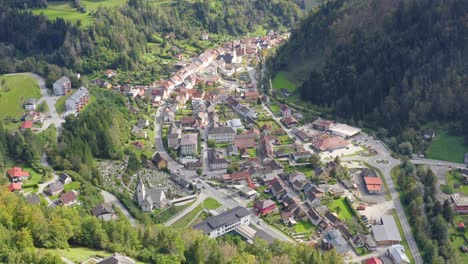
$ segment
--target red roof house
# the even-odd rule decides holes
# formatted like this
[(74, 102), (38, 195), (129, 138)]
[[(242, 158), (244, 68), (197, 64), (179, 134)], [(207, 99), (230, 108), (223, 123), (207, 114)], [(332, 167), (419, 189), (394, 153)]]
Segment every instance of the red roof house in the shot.
[(364, 177), (364, 182), (365, 180), (366, 187), (369, 193), (377, 193), (382, 191), (382, 180), (378, 177)]
[(22, 183), (10, 183), (8, 187), (8, 188), (10, 192), (22, 190)]
[(65, 206), (69, 206), (74, 204), (75, 202), (76, 204), (76, 193), (73, 191), (69, 191), (65, 193), (63, 193), (60, 197), (60, 202)]
[(260, 213), (258, 214), (265, 215), (276, 209), (276, 205), (272, 200), (266, 199), (268, 200), (256, 200), (254, 203), (254, 209)]
[(33, 122), (31, 121), (27, 121), (23, 122), (21, 126), (21, 130), (31, 129), (33, 126)]
[(373, 257), (367, 260), (366, 261), (365, 263), (368, 264), (381, 264), (383, 263), (379, 258)]
[(289, 107), (288, 106), (283, 104), (280, 108), (281, 114), (284, 117), (289, 117), (291, 115), (291, 111)]
[(339, 149), (347, 147), (349, 144), (348, 142), (340, 137), (334, 136), (336, 137), (331, 137), (325, 136), (315, 141), (313, 144), (315, 148), (321, 151), (327, 151)]
[(12, 179), (17, 179), (21, 181), (22, 180), (27, 180), (29, 177), (29, 172), (21, 170), (23, 169), (19, 167), (13, 167), (7, 171), (7, 173), (10, 177)]

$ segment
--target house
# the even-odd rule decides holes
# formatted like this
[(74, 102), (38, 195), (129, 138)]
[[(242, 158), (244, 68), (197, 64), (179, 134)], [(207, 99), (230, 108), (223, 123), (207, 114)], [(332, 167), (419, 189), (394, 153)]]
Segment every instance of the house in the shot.
[(238, 130), (236, 129), (240, 129), (244, 130), (244, 127), (240, 119), (236, 118), (237, 119), (228, 120), (227, 122), (227, 126), (231, 127), (232, 128), (236, 131)]
[(344, 223), (334, 214), (328, 211), (324, 214), (325, 219), (329, 221), (333, 226), (336, 226), (342, 224)]
[(383, 215), (381, 218), (380, 224), (372, 225), (371, 230), (372, 228), (372, 233), (378, 245), (392, 245), (400, 243), (402, 240), (394, 218), (392, 215)]
[(24, 105), (25, 110), (31, 111), (29, 110), (35, 110), (36, 108), (37, 99), (33, 98), (29, 98), (31, 99), (28, 99)]
[(450, 200), (451, 200), (455, 212), (461, 214), (468, 214), (468, 196), (463, 195), (459, 194), (456, 194), (452, 195)]
[(17, 191), (21, 191), (22, 189), (22, 183), (20, 182), (12, 182), (14, 183), (10, 183), (8, 186), (9, 191), (12, 192)]
[(63, 184), (67, 184), (72, 182), (72, 178), (67, 174), (66, 173), (62, 173), (59, 175), (59, 179)]
[(329, 128), (329, 130), (331, 133), (333, 135), (348, 139), (360, 133), (361, 131), (361, 129), (357, 128), (344, 124), (340, 124), (336, 123), (337, 124), (332, 124)]
[(364, 177), (364, 180), (368, 193), (372, 194), (376, 193), (380, 193), (382, 190), (382, 180), (378, 177)]
[(99, 204), (92, 209), (91, 212), (93, 215), (94, 216), (100, 219), (102, 219), (106, 221), (117, 218), (116, 217), (116, 215), (110, 203), (103, 203)]
[(319, 130), (324, 131), (328, 131), (330, 127), (334, 122), (330, 120), (326, 120), (321, 118), (319, 118), (313, 122), (312, 125), (313, 128)]
[(238, 156), (239, 154), (238, 147), (237, 149), (236, 145), (230, 145), (227, 147), (227, 151), (228, 155), (232, 157), (233, 156)]
[(210, 127), (208, 130), (208, 140), (212, 140), (216, 142), (216, 143), (220, 143), (233, 142), (236, 133), (233, 128), (229, 127)]
[(213, 158), (213, 159), (209, 161), (209, 165), (210, 169), (214, 170), (219, 169), (227, 169), (227, 168), (229, 164), (227, 160), (223, 158)]
[(107, 69), (105, 72), (105, 76), (110, 79), (111, 78), (115, 76), (116, 76), (116, 72), (115, 70)]
[(134, 126), (131, 131), (131, 133), (139, 139), (146, 139), (147, 137), (147, 132), (145, 131), (141, 128), (137, 126)]
[(180, 134), (176, 133), (171, 133), (167, 135), (168, 147), (171, 148), (177, 148), (179, 144), (179, 142)]
[(250, 102), (255, 101), (260, 98), (260, 96), (259, 92), (255, 91), (250, 91), (252, 92), (246, 91), (244, 94), (244, 98), (245, 100)]
[(238, 135), (234, 135), (234, 145), (238, 148), (254, 148), (256, 145), (256, 134), (252, 133), (243, 133), (245, 134)]
[(24, 130), (31, 129), (33, 126), (33, 122), (31, 121), (26, 121), (22, 123), (20, 129), (22, 131), (26, 131)]
[(321, 216), (313, 209), (312, 209), (308, 211), (307, 214), (309, 220), (314, 226), (318, 226), (319, 223), (323, 220)]
[(181, 125), (184, 127), (192, 127), (196, 125), (196, 118), (194, 117), (182, 117), (180, 120)]
[(283, 104), (282, 106), (281, 104), (280, 111), (282, 116), (285, 117), (290, 117), (291, 115), (291, 110), (288, 106)]
[(301, 130), (298, 130), (298, 129), (294, 131), (294, 133), (301, 141), (305, 142), (309, 142), (311, 139), (310, 135), (308, 135), (305, 131)]
[(146, 188), (141, 178), (142, 177), (138, 177), (136, 191), (135, 195), (138, 204), (144, 212), (152, 212), (156, 208), (161, 208), (165, 206), (167, 202), (163, 189), (159, 188)]
[(349, 245), (347, 241), (337, 229), (332, 229), (326, 232), (325, 232), (323, 237), (322, 244), (322, 248), (325, 250), (329, 250), (334, 248), (338, 253), (343, 254), (350, 250), (350, 249)]
[(321, 200), (319, 195), (317, 193), (316, 194), (312, 188), (304, 192), (305, 196), (307, 200), (307, 203), (313, 208), (318, 206), (319, 205), (320, 205)]
[(270, 182), (270, 186), (269, 188), (273, 196), (277, 199), (281, 198), (285, 193), (286, 195), (286, 188), (283, 183), (280, 179), (276, 177)]
[(291, 158), (296, 162), (306, 159), (308, 159), (313, 155), (308, 151), (298, 151), (300, 152), (295, 152), (291, 154)]
[(144, 147), (144, 143), (140, 141), (136, 141), (133, 143), (131, 144), (137, 148), (137, 149), (142, 150)]
[(62, 77), (53, 83), (53, 87), (54, 95), (56, 96), (60, 96), (67, 95), (71, 90), (71, 82), (69, 78), (65, 76), (62, 76)]
[(137, 122), (137, 126), (141, 128), (147, 128), (149, 125), (149, 121), (146, 119), (144, 119), (140, 118)]
[(285, 117), (281, 119), (281, 121), (285, 126), (289, 128), (294, 127), (298, 124), (297, 119), (296, 121), (293, 117), (289, 116), (287, 117)]
[(272, 141), (275, 141), (274, 137), (267, 136), (263, 136), (260, 138), (258, 150), (258, 155), (263, 158), (272, 158), (273, 156), (273, 145)]
[(254, 202), (254, 209), (261, 215), (265, 215), (275, 210), (276, 208), (276, 204), (271, 200), (270, 199), (262, 200), (259, 199)]
[(245, 207), (238, 206), (230, 210), (224, 212), (218, 215), (209, 217), (209, 218), (202, 222), (193, 226), (193, 229), (199, 230), (210, 237), (215, 238), (232, 231), (240, 226), (246, 225), (250, 225), (251, 217), (250, 213)]
[(161, 170), (162, 169), (166, 169), (168, 166), (168, 161), (163, 158), (160, 154), (161, 153), (156, 153), (153, 157), (153, 162), (156, 166), (157, 168)]
[(171, 123), (175, 121), (175, 116), (174, 112), (166, 111), (164, 111), (162, 115), (162, 118), (163, 122), (167, 123)]
[(435, 132), (431, 130), (424, 130), (422, 133), (422, 134), (424, 138), (424, 139), (429, 140), (433, 139), (435, 136)]
[(183, 156), (195, 156), (197, 153), (198, 149), (198, 134), (192, 133), (190, 134), (182, 134), (180, 142), (180, 154)]
[(349, 143), (342, 138), (337, 136), (329, 137), (330, 136), (325, 136), (323, 137), (318, 139), (313, 142), (313, 144), (314, 148), (320, 151), (330, 151), (334, 150), (348, 147)]
[(28, 180), (30, 175), (29, 172), (21, 170), (23, 169), (19, 167), (13, 167), (7, 171), (7, 173), (13, 182), (23, 181), (24, 180)]
[(134, 264), (137, 263), (133, 260), (123, 255), (116, 253), (113, 254), (113, 255), (109, 257), (98, 262), (97, 264)]
[(410, 261), (405, 252), (405, 250), (403, 246), (399, 244), (395, 245), (393, 245), (388, 248), (386, 254), (387, 256), (393, 260), (395, 264), (408, 264), (411, 262)]
[(73, 111), (80, 112), (89, 101), (90, 100), (89, 93), (88, 89), (83, 86), (81, 86), (74, 94), (67, 99), (65, 103), (67, 112), (68, 111)]
[(62, 182), (60, 181), (56, 181), (48, 185), (46, 192), (50, 195), (53, 196), (60, 194), (63, 191), (64, 187)]
[(39, 196), (36, 194), (31, 194), (26, 197), (25, 198), (26, 202), (32, 205), (40, 204), (41, 201), (40, 200)]
[(62, 194), (61, 195), (59, 199), (62, 205), (66, 206), (70, 206), (76, 203), (77, 202), (76, 197), (77, 199), (76, 193), (73, 191), (69, 191)]
[(383, 264), (382, 260), (380, 260), (380, 259), (376, 257), (372, 257), (372, 258), (366, 260), (365, 263), (366, 264)]

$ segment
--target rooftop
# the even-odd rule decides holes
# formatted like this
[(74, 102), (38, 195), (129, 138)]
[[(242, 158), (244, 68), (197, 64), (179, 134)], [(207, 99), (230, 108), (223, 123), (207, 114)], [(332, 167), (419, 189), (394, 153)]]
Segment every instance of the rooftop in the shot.
[(348, 124), (335, 123), (337, 124), (331, 124), (329, 130), (333, 132), (338, 133), (345, 135), (349, 137), (353, 136), (361, 132), (361, 129), (347, 125)]
[(190, 134), (184, 134), (182, 135), (180, 145), (184, 146), (191, 145), (196, 145), (198, 142), (198, 135), (194, 133)]
[(245, 207), (238, 206), (228, 211), (222, 213), (218, 215), (210, 217), (204, 221), (194, 226), (193, 228), (200, 230), (206, 233), (209, 233), (214, 230), (224, 225), (232, 224), (238, 221), (242, 218), (251, 214), (249, 212)]
[(383, 224), (379, 225), (372, 225), (372, 232), (377, 242), (382, 241), (400, 241), (402, 240), (400, 234), (393, 216), (391, 215), (383, 215), (381, 219)]
[(208, 132), (208, 134), (212, 134), (210, 135), (217, 134), (234, 134), (236, 133), (233, 128), (229, 127), (211, 127)]

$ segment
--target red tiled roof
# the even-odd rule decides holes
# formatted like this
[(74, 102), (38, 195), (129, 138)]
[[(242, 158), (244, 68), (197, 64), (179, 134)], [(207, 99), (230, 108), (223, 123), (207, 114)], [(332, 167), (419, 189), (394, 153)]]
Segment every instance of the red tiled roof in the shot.
[(230, 175), (232, 180), (244, 180), (250, 178), (250, 176), (251, 176), (249, 171), (244, 171), (240, 172), (234, 173)]
[(21, 128), (22, 129), (29, 129), (33, 127), (33, 122), (31, 121), (26, 121), (22, 123)]
[(380, 264), (384, 263), (378, 258), (374, 257), (371, 258), (366, 261), (366, 264)]
[(12, 192), (18, 190), (22, 190), (22, 184), (20, 183), (10, 183), (8, 187), (9, 191)]
[(29, 172), (23, 171), (22, 168), (18, 167), (13, 167), (7, 171), (8, 175), (12, 178), (17, 177), (29, 177)]
[(282, 111), (286, 111), (290, 108), (288, 106), (283, 104), (283, 106), (282, 104), (280, 108), (281, 110)]
[(367, 184), (380, 185), (382, 184), (382, 180), (378, 177), (364, 177), (365, 183)]
[(65, 193), (60, 196), (60, 201), (65, 204), (69, 203), (75, 200), (76, 199), (76, 195), (75, 192), (71, 191), (69, 191)]
[(331, 150), (342, 148), (343, 148), (349, 145), (349, 143), (340, 137), (334, 136), (336, 137), (324, 137), (320, 139), (317, 140), (314, 144), (315, 148), (316, 148), (322, 151)]

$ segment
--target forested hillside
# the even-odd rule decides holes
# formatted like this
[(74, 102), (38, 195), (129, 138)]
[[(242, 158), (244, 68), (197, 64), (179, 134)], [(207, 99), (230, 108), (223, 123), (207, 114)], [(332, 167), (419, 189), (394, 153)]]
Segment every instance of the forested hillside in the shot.
[(205, 32), (227, 37), (247, 34), (259, 28), (287, 28), (299, 21), (300, 9), (294, 2), (286, 0), (245, 0), (223, 1), (215, 0), (193, 1), (170, 1), (156, 4), (149, 0), (131, 0), (122, 6), (115, 6), (111, 8), (100, 8), (89, 14), (94, 22), (85, 27), (79, 22), (72, 24), (64, 18), (58, 18), (52, 22), (44, 15), (35, 16), (28, 10), (44, 6), (48, 1), (22, 0), (22, 5), (14, 1), (2, 0), (0, 5), (0, 73), (13, 72), (19, 70), (28, 70), (47, 76), (51, 70), (45, 70), (41, 62), (45, 62), (83, 73), (88, 73), (108, 68), (136, 71), (136, 70), (151, 72), (154, 78), (158, 77), (153, 65), (145, 65), (144, 56), (149, 50), (148, 42), (164, 47), (168, 45), (168, 39), (179, 39), (191, 44), (200, 39), (200, 35)]
[(275, 73), (280, 70), (288, 72), (299, 86), (299, 92), (302, 99), (325, 108), (333, 109), (336, 115), (349, 119), (362, 120), (374, 126), (382, 126), (398, 132), (407, 125), (416, 127), (429, 121), (451, 122), (454, 131), (468, 135), (468, 110), (467, 41), (468, 6), (465, 1), (455, 0), (412, 0), (408, 1), (386, 0), (337, 0), (327, 2), (307, 17), (293, 33), (289, 42), (278, 50), (277, 56), (271, 59), (268, 63)]

